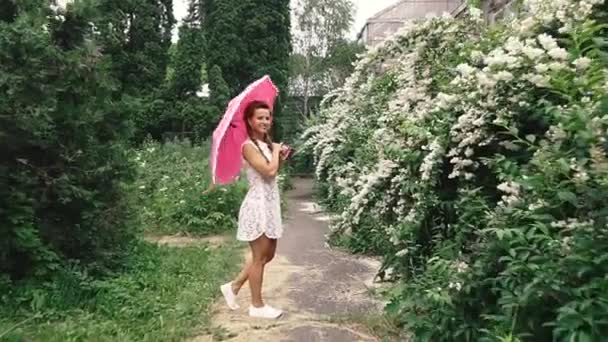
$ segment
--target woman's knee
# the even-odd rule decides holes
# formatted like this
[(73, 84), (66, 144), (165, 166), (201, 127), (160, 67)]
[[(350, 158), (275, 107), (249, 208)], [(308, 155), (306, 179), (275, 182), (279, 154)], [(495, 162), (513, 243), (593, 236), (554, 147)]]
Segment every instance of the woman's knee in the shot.
[(273, 260), (275, 256), (275, 252), (273, 251), (269, 253), (268, 253), (265, 258), (265, 263), (268, 263)]

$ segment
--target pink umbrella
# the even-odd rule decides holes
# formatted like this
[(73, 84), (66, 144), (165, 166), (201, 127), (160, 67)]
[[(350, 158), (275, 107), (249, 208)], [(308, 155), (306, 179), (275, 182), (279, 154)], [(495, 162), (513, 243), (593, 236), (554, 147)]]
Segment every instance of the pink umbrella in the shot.
[(264, 101), (272, 109), (278, 90), (271, 80), (269, 76), (265, 76), (251, 84), (241, 93), (229, 102), (227, 109), (222, 119), (214, 131), (213, 135), (210, 162), (212, 173), (213, 184), (219, 183), (224, 184), (232, 182), (238, 177), (242, 164), (241, 147), (248, 137), (245, 123), (244, 112), (249, 103), (253, 101)]

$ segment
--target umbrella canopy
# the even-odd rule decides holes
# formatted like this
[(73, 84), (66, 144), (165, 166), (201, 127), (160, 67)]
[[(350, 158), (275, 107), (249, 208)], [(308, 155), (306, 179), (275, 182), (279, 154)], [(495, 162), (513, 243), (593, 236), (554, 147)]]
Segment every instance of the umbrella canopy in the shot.
[(242, 145), (248, 137), (244, 115), (245, 110), (250, 103), (254, 101), (260, 101), (265, 102), (272, 110), (275, 99), (279, 91), (267, 75), (250, 84), (242, 93), (230, 101), (223, 117), (213, 133), (210, 163), (212, 174), (213, 183), (225, 184), (233, 181), (238, 178), (239, 173), (242, 166), (242, 158), (241, 151)]

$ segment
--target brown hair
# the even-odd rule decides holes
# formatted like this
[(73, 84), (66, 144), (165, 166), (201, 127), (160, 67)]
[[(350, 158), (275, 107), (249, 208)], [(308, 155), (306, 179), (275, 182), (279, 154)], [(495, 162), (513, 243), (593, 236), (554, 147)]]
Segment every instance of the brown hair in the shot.
[[(264, 109), (269, 110), (272, 118), (272, 113), (268, 104), (262, 101), (253, 101), (249, 103), (244, 112), (246, 128), (249, 139), (253, 141), (258, 148), (265, 159), (269, 162), (269, 160), (266, 156), (261, 150), (256, 139), (253, 139), (253, 130), (250, 125), (249, 121), (253, 116), (258, 109)], [(264, 135), (263, 141), (267, 144), (269, 149), (272, 151), (273, 147), (272, 140), (270, 136), (270, 130)]]

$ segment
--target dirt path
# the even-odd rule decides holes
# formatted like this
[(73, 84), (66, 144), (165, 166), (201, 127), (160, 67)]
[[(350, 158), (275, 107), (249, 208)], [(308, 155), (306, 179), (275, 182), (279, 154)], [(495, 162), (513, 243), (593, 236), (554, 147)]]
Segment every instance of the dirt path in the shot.
[[(225, 340), (237, 342), (307, 342), (326, 341), (330, 342), (377, 341), (361, 327), (336, 322), (335, 317), (367, 315), (381, 311), (381, 305), (369, 297), (369, 290), (365, 284), (370, 284), (379, 266), (377, 261), (357, 257), (328, 249), (325, 243), (325, 235), (328, 231), (327, 218), (312, 200), (312, 181), (307, 179), (294, 179), (295, 188), (288, 192), (288, 212), (285, 224), (285, 233), (279, 244), (277, 256), (266, 270), (263, 293), (266, 302), (285, 311), (285, 315), (276, 321), (252, 319), (246, 314), (250, 297), (248, 285), (239, 294), (240, 310), (230, 311), (221, 299), (214, 305), (213, 332)], [(212, 335), (194, 337), (193, 342), (215, 341)]]

